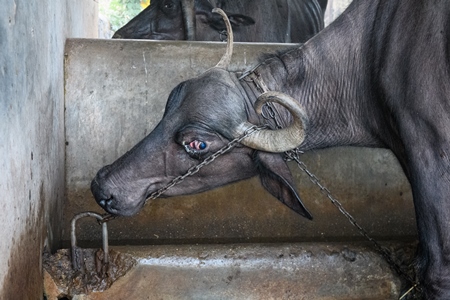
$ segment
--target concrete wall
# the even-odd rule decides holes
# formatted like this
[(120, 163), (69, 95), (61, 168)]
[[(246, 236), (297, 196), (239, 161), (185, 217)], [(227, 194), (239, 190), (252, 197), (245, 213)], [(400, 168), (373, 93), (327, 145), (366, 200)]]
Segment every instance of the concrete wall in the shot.
[(328, 0), (324, 21), (325, 21), (325, 26), (327, 26), (341, 14), (348, 6), (353, 0)]
[[(224, 50), (224, 44), (217, 43), (102, 40), (73, 39), (67, 43), (66, 86), (66, 108), (67, 202), (63, 228), (69, 228), (69, 222), (73, 215), (88, 210), (102, 212), (90, 193), (90, 181), (102, 166), (111, 163), (148, 134), (161, 118), (168, 95), (178, 83), (199, 74), (217, 63)], [(270, 195), (261, 187), (259, 179), (255, 178), (197, 195), (156, 200), (151, 202), (135, 217), (118, 219), (109, 223), (111, 241), (116, 244), (136, 243), (141, 244), (175, 243), (288, 241), (357, 239), (361, 236), (308, 178), (294, 166), (293, 170), (301, 196), (315, 218), (311, 223), (290, 210)], [(313, 172), (317, 174), (351, 213), (372, 235), (383, 239), (396, 238), (415, 235), (415, 225), (410, 187), (393, 155), (388, 150), (352, 148), (340, 148), (311, 152), (302, 158)], [(287, 45), (249, 44), (236, 44), (232, 64), (233, 70), (244, 70), (253, 65), (261, 52), (273, 52)], [(79, 240), (98, 242), (101, 238), (99, 225), (93, 220), (80, 220)], [(65, 231), (62, 238), (69, 241), (69, 232)]]
[(97, 0), (62, 0), (58, 1), (42, 0), (36, 1), (14, 0), (5, 0), (0, 7), (0, 170), (0, 225), (0, 299), (42, 299), (41, 255), (45, 245), (55, 247), (61, 236), (60, 229), (64, 196), (64, 103), (63, 69), (65, 37), (97, 37)]

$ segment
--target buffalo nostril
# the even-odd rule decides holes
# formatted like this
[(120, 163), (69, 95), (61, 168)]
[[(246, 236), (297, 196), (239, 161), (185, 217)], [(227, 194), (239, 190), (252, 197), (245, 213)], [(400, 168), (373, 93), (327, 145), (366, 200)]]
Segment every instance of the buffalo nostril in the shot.
[(99, 200), (98, 202), (101, 207), (105, 208), (111, 204), (112, 200), (113, 199), (101, 199), (103, 200)]

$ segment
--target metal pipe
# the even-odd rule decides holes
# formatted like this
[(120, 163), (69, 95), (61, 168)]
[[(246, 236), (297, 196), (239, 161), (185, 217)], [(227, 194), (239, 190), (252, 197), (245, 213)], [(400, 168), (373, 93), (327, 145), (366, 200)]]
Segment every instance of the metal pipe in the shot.
[(186, 39), (192, 41), (196, 40), (195, 32), (196, 28), (196, 23), (195, 4), (195, 0), (181, 0), (183, 16), (184, 23), (185, 27)]
[(108, 220), (101, 215), (97, 213), (93, 212), (84, 212), (74, 216), (71, 222), (71, 252), (72, 266), (74, 270), (81, 270), (82, 256), (81, 249), (77, 248), (76, 227), (76, 223), (80, 218), (87, 217), (94, 217), (102, 223), (102, 230), (103, 250), (104, 254), (103, 263), (106, 264), (109, 262), (109, 255), (108, 234), (106, 221)]

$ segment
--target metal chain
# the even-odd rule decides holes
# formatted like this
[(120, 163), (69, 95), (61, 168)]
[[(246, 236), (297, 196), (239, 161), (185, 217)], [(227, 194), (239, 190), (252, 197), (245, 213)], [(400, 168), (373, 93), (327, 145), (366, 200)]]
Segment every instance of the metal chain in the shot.
[(221, 30), (223, 31), (218, 31), (219, 35), (219, 38), (221, 42), (226, 42), (228, 38), (228, 34), (226, 30)]
[(392, 258), (390, 252), (369, 235), (368, 233), (355, 219), (342, 205), (335, 197), (333, 197), (329, 189), (322, 185), (317, 177), (307, 169), (306, 165), (301, 161), (299, 161), (298, 153), (295, 149), (285, 152), (285, 154), (288, 160), (293, 160), (296, 162), (299, 169), (306, 173), (309, 178), (314, 184), (318, 186), (320, 190), (331, 202), (348, 220), (352, 225), (356, 227), (361, 234), (374, 245), (375, 248), (391, 266), (396, 272), (410, 283), (415, 284), (414, 279), (409, 276)]

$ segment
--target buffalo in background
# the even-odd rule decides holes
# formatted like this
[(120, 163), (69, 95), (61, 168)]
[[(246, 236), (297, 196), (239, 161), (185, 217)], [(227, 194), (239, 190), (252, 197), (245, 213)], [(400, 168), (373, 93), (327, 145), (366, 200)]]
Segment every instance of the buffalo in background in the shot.
[(215, 0), (152, 0), (149, 6), (115, 33), (112, 38), (133, 39), (178, 40), (217, 41), (226, 40), (226, 25), (220, 16), (212, 13), (212, 9), (216, 7), (220, 8), (226, 12), (233, 27), (235, 41), (244, 42), (266, 42), (303, 43), (323, 29), (324, 25), (324, 16), (327, 0)]

